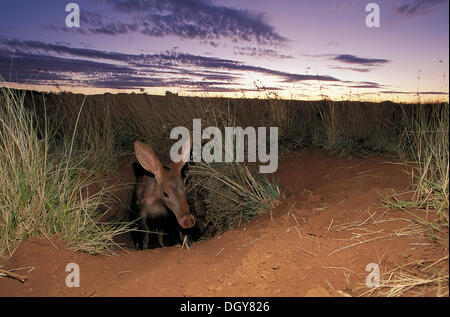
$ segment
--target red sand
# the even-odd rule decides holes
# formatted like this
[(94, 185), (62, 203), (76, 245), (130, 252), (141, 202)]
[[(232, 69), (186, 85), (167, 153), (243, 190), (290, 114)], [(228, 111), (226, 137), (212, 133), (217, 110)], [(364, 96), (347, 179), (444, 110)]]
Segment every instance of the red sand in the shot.
[[(378, 219), (383, 213), (377, 192), (384, 194), (390, 188), (403, 192), (409, 190), (410, 180), (402, 165), (387, 163), (385, 159), (340, 158), (323, 151), (310, 151), (281, 158), (277, 174), (288, 197), (271, 212), (209, 241), (197, 242), (190, 250), (183, 250), (178, 246), (142, 251), (118, 251), (118, 256), (93, 256), (68, 250), (55, 238), (51, 238), (57, 249), (45, 238), (37, 238), (25, 241), (5, 263), (3, 269), (35, 267), (30, 273), (26, 270), (15, 272), (27, 276), (28, 280), (23, 284), (14, 279), (0, 278), (0, 296), (328, 296), (357, 295), (369, 289), (363, 285), (367, 275), (366, 264), (379, 262), (382, 273), (415, 260), (438, 260), (448, 254), (448, 245), (442, 245), (426, 240), (422, 234), (410, 236), (382, 237), (411, 224), (403, 220), (394, 220), (370, 225), (370, 215)], [(81, 284), (79, 288), (66, 288), (65, 279), (68, 274), (65, 270), (67, 263), (77, 263), (80, 268)], [(368, 219), (361, 229), (337, 230), (344, 224), (353, 221), (362, 222)], [(386, 213), (381, 219), (385, 220), (399, 218), (412, 219), (406, 214), (398, 211)], [(352, 246), (350, 245), (370, 239), (374, 240)]]

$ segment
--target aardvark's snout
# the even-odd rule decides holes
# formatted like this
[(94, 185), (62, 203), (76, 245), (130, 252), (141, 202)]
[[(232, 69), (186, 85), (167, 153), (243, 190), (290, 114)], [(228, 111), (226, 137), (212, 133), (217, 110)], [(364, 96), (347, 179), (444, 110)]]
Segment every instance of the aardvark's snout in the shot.
[(189, 214), (184, 216), (179, 219), (179, 223), (182, 228), (187, 229), (191, 228), (195, 225), (196, 221), (194, 216), (191, 214)]

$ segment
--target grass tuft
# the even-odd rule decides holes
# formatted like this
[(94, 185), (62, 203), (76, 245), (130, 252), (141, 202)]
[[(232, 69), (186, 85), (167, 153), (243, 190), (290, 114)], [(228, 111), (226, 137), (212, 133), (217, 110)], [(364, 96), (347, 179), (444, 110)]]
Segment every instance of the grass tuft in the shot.
[(273, 180), (271, 181), (264, 175), (255, 175), (250, 170), (248, 166), (237, 163), (197, 163), (190, 166), (188, 173), (191, 183), (189, 190), (190, 192), (203, 190), (206, 194), (202, 199), (206, 204), (205, 208), (198, 213), (205, 218), (206, 226), (209, 226), (209, 232), (213, 234), (219, 233), (238, 225), (244, 220), (249, 220), (254, 217), (263, 214), (277, 205), (282, 195), (279, 184)]
[(95, 192), (89, 192), (93, 181), (92, 174), (81, 168), (82, 160), (73, 156), (67, 151), (55, 152), (52, 140), (54, 133), (47, 123), (39, 127), (36, 118), (31, 111), (24, 106), (24, 94), (13, 90), (1, 89), (0, 95), (0, 255), (11, 254), (23, 239), (43, 234), (48, 236), (59, 234), (62, 240), (66, 242), (70, 248), (90, 253), (110, 253), (114, 244), (112, 239), (116, 235), (127, 231), (127, 224), (106, 224), (98, 222), (103, 215), (97, 212), (100, 208), (107, 209), (114, 199), (109, 188), (105, 186)]

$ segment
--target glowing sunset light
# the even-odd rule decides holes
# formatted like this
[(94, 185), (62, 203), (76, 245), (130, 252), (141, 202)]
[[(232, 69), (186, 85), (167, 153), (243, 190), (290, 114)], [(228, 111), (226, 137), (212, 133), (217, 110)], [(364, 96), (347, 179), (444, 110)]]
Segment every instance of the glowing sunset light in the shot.
[[(89, 94), (127, 92), (162, 94), (169, 91), (186, 96), (212, 96), (260, 98), (273, 97), (314, 100), (323, 98), (377, 101), (448, 101), (449, 34), (448, 1), (386, 0), (376, 2), (379, 8), (379, 21), (370, 17), (371, 11), (366, 8), (369, 1), (341, 0), (313, 1), (282, 0), (277, 2), (266, 0), (241, 1), (205, 0), (139, 0), (135, 1), (121, 0), (76, 1), (80, 11), (66, 10), (66, 3), (54, 0), (32, 1), (5, 1), (0, 16), (0, 74), (3, 86), (50, 91), (69, 91)], [(69, 24), (77, 22), (75, 13), (79, 13), (79, 27)]]

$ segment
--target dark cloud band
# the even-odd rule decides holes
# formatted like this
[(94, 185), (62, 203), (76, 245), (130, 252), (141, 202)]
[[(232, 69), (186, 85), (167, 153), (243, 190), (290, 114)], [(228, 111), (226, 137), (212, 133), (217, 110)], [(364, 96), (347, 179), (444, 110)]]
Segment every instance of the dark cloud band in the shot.
[[(124, 89), (131, 89), (145, 87), (194, 86), (203, 89), (213, 86), (218, 90), (220, 85), (227, 85), (237, 82), (242, 76), (248, 72), (271, 76), (283, 83), (294, 83), (312, 80), (317, 81), (340, 82), (337, 78), (325, 75), (313, 75), (290, 73), (262, 67), (253, 66), (239, 61), (181, 53), (174, 51), (166, 51), (159, 54), (126, 54), (82, 48), (73, 48), (60, 44), (52, 44), (36, 41), (0, 40), (0, 73), (6, 80), (10, 78), (17, 82), (30, 83), (30, 74), (35, 74), (32, 82), (37, 83), (40, 79), (42, 84), (48, 84), (52, 83), (63, 85), (59, 80), (71, 84), (75, 82), (81, 85), (97, 87)], [(15, 76), (8, 76), (11, 72)]]
[(341, 54), (333, 58), (333, 60), (338, 61), (343, 63), (360, 65), (365, 66), (371, 66), (389, 63), (390, 61), (385, 59), (369, 58), (363, 58), (348, 54)]
[(406, 17), (422, 16), (427, 14), (436, 6), (449, 2), (445, 0), (411, 0), (397, 8), (396, 13), (399, 15)]
[(100, 0), (106, 7), (103, 13), (83, 11), (81, 15), (81, 23), (87, 27), (79, 30), (96, 34), (119, 35), (136, 32), (153, 37), (177, 36), (182, 38), (203, 40), (211, 44), (216, 44), (218, 39), (228, 39), (234, 41), (243, 41), (254, 42), (261, 45), (269, 45), (276, 46), (284, 43), (288, 40), (280, 35), (267, 21), (266, 17), (262, 14), (218, 5), (209, 0)]

